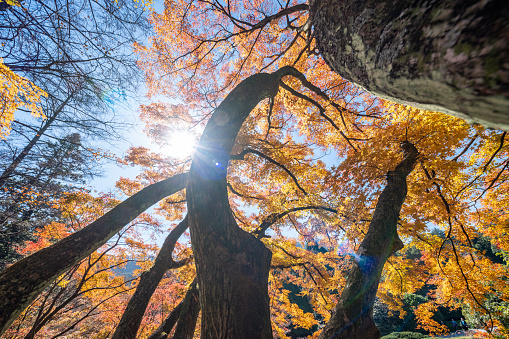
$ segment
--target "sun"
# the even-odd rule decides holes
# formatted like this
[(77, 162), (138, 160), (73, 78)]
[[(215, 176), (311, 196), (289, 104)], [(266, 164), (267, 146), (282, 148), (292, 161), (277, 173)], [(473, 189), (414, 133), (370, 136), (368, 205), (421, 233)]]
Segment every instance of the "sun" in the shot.
[(198, 140), (198, 136), (194, 132), (186, 130), (179, 130), (177, 131), (173, 131), (169, 136), (165, 150), (170, 156), (177, 158), (185, 158), (192, 155), (196, 147)]

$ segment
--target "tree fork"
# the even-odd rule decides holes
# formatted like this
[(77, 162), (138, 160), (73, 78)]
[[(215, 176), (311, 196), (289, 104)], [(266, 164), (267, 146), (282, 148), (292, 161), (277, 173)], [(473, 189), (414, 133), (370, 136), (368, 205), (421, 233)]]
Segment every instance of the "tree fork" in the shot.
[(237, 224), (229, 206), (226, 177), (229, 157), (237, 135), (244, 121), (259, 102), (267, 98), (273, 98), (278, 92), (280, 78), (298, 71), (291, 67), (284, 67), (271, 74), (262, 73), (253, 75), (242, 81), (223, 101), (217, 108), (207, 124), (199, 143), (191, 166), (186, 194), (187, 195), (189, 224), (196, 267), (201, 309), (201, 334), (203, 338), (257, 338), (272, 338), (268, 291), (268, 277), (271, 259), (271, 253), (262, 242), (240, 228)]
[(136, 217), (163, 198), (173, 194), (185, 188), (188, 175), (184, 173), (148, 186), (124, 201), (104, 215), (81, 230), (74, 233), (56, 243), (33, 254), (17, 262), (0, 273), (0, 335), (4, 333), (16, 318), (53, 280), (96, 250)]
[(111, 339), (135, 339), (144, 314), (147, 306), (153, 294), (164, 275), (170, 269), (177, 268), (187, 264), (190, 260), (184, 260), (178, 263), (173, 260), (172, 255), (175, 245), (179, 238), (184, 232), (188, 228), (187, 217), (172, 230), (165, 240), (154, 262), (154, 265), (147, 271), (142, 273), (140, 280), (135, 292), (131, 298)]
[(390, 255), (403, 248), (403, 244), (397, 233), (397, 224), (402, 206), (407, 194), (407, 187), (406, 178), (412, 171), (416, 163), (419, 154), (414, 145), (406, 141), (401, 144), (405, 158), (396, 167), (394, 171), (389, 171), (387, 175), (387, 184), (380, 195), (367, 233), (354, 257), (355, 261), (348, 275), (344, 289), (329, 321), (320, 334), (319, 339), (375, 339), (380, 338), (380, 333), (375, 324), (372, 317), (373, 311), (373, 306), (384, 264)]

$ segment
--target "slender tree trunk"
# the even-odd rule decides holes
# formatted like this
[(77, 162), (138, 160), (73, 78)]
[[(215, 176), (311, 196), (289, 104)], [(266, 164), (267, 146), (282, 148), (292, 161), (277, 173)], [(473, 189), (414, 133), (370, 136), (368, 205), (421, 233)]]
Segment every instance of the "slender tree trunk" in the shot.
[(187, 260), (177, 264), (172, 258), (172, 254), (175, 244), (180, 237), (188, 227), (187, 216), (179, 225), (172, 230), (165, 240), (156, 258), (153, 266), (147, 271), (142, 274), (138, 285), (135, 292), (131, 298), (111, 339), (135, 339), (144, 314), (147, 306), (155, 290), (166, 272), (170, 269), (180, 267), (188, 262)]
[(465, 119), (470, 123), (479, 123), (493, 128), (509, 130), (509, 39), (509, 7), (506, 0), (440, 0), (418, 1), (396, 0), (310, 0), (310, 14), (318, 49), (330, 67), (341, 76), (377, 96), (423, 109), (439, 111)]
[(199, 299), (199, 295), (195, 279), (189, 288), (183, 300), (177, 305), (163, 322), (147, 339), (167, 339), (174, 326), (177, 325), (173, 339), (182, 338), (189, 339), (193, 338), (200, 309)]
[[(184, 301), (181, 301), (172, 311), (159, 327), (147, 338), (150, 339), (167, 339), (171, 331), (177, 322), (178, 321), (183, 304)], [(188, 289), (188, 293), (190, 293)]]
[(172, 339), (193, 339), (197, 321), (200, 312), (199, 293), (196, 284), (196, 280), (195, 280), (188, 291), (183, 302), (182, 307), (177, 325)]
[(271, 257), (271, 252), (256, 238), (239, 227), (232, 214), (228, 200), (226, 178), (229, 155), (240, 127), (251, 111), (258, 103), (266, 98), (274, 97), (277, 93), (281, 77), (291, 73), (292, 67), (285, 67), (272, 74), (256, 74), (242, 81), (224, 100), (215, 111), (208, 123), (201, 138), (191, 166), (187, 195), (189, 224), (196, 267), (202, 316), (201, 321), (201, 334), (203, 338), (272, 338), (268, 291), (268, 279)]
[(410, 142), (403, 142), (402, 146), (405, 158), (395, 169), (387, 174), (387, 185), (379, 197), (368, 231), (355, 256), (355, 262), (348, 275), (344, 289), (329, 321), (318, 338), (322, 339), (375, 339), (380, 338), (380, 333), (375, 324), (372, 317), (373, 311), (373, 306), (383, 268), (388, 257), (404, 246), (397, 233), (397, 223), (400, 211), (407, 194), (406, 178), (414, 168), (418, 155), (417, 149)]
[(126, 225), (151, 206), (163, 198), (181, 190), (186, 186), (188, 174), (177, 174), (173, 177), (147, 187), (121, 203), (103, 216), (81, 230), (72, 234), (53, 245), (43, 249), (17, 262), (0, 273), (0, 336), (16, 318), (53, 280), (96, 250)]

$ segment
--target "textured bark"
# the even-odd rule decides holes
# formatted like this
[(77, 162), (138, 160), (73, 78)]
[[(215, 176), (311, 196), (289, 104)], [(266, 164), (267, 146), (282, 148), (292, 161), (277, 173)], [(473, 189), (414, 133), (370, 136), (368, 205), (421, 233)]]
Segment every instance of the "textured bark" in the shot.
[(0, 335), (7, 329), (14, 320), (51, 282), (68, 269), (79, 262), (101, 246), (109, 239), (131, 221), (151, 206), (163, 198), (173, 194), (183, 189), (187, 182), (187, 173), (178, 175), (147, 187), (126, 200), (98, 219), (83, 229), (70, 235), (57, 243), (41, 250), (15, 263), (0, 274)]
[(375, 0), (311, 0), (310, 9), (318, 47), (329, 66), (340, 75), (379, 97), (429, 110), (439, 111), (466, 119), (470, 123), (479, 123), (492, 128), (509, 130), (509, 8), (505, 0), (442, 0), (420, 1), (396, 0), (383, 1)]
[(156, 258), (152, 267), (141, 275), (140, 281), (135, 292), (131, 298), (111, 339), (135, 339), (144, 314), (147, 306), (155, 290), (166, 272), (170, 269), (180, 267), (188, 261), (177, 263), (172, 259), (172, 255), (176, 242), (188, 227), (187, 216), (179, 225), (172, 230), (165, 240)]
[(394, 171), (390, 171), (387, 176), (387, 185), (380, 195), (367, 233), (356, 254), (354, 264), (348, 275), (344, 289), (331, 317), (318, 338), (323, 339), (375, 339), (380, 338), (380, 332), (376, 327), (372, 317), (374, 302), (383, 267), (388, 257), (404, 246), (397, 234), (397, 223), (400, 211), (407, 194), (406, 178), (414, 168), (418, 155), (416, 148), (410, 142), (403, 142), (402, 146), (405, 157), (401, 163), (397, 165)]
[(292, 72), (293, 68), (285, 67), (272, 74), (256, 74), (242, 81), (224, 100), (215, 111), (208, 123), (201, 138), (191, 166), (187, 189), (188, 215), (194, 256), (196, 265), (202, 315), (201, 320), (201, 334), (203, 338), (272, 338), (268, 292), (268, 276), (271, 257), (271, 252), (254, 236), (242, 230), (237, 224), (232, 214), (228, 200), (226, 178), (229, 155), (240, 127), (253, 108), (262, 100), (277, 95), (280, 77)]

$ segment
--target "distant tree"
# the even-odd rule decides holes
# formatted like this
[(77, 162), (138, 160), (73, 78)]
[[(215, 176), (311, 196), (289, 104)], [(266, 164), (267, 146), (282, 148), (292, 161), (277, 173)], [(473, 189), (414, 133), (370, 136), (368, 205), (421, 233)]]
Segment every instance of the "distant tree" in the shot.
[(5, 139), (5, 136), (10, 134), (11, 124), (14, 119), (14, 114), (20, 106), (25, 107), (33, 116), (40, 117), (42, 113), (41, 107), (37, 105), (40, 103), (41, 96), (46, 96), (46, 93), (29, 81), (17, 75), (4, 64), (2, 59), (0, 57), (0, 105), (1, 109), (0, 114), (0, 139)]
[(109, 1), (97, 0), (87, 2), (77, 1), (60, 1), (49, 2), (37, 0), (31, 0), (11, 6), (8, 10), (0, 12), (0, 16), (4, 24), (0, 47), (0, 55), (6, 67), (30, 81), (48, 94), (48, 98), (41, 101), (42, 111), (47, 118), (41, 122), (24, 119), (21, 115), (13, 122), (11, 136), (6, 142), (11, 151), (15, 151), (17, 156), (12, 158), (12, 162), (4, 167), (0, 176), (0, 186), (13, 175), (13, 171), (41, 139), (57, 137), (74, 132), (79, 132), (82, 136), (99, 137), (104, 140), (118, 136), (115, 130), (122, 126), (111, 110), (116, 101), (125, 99), (126, 91), (137, 89), (140, 78), (131, 46), (136, 39), (142, 38), (148, 30), (148, 22), (142, 8), (131, 1), (118, 1), (113, 3)]
[[(101, 337), (112, 331), (118, 322), (118, 310), (124, 309), (140, 278), (139, 273), (151, 265), (152, 248), (139, 240), (139, 228), (157, 230), (160, 225), (155, 219), (142, 215), (119, 232), (106, 244), (60, 276), (35, 299), (11, 328), (2, 338), (22, 338), (29, 339), (43, 337), (76, 336), (81, 337)], [(63, 212), (59, 222), (50, 222), (35, 232), (32, 241), (28, 241), (18, 249), (22, 254), (27, 255), (47, 247), (68, 235), (77, 231), (100, 214), (116, 205), (118, 201), (106, 194), (99, 197), (93, 197), (85, 192), (68, 193), (58, 200)], [(149, 320), (144, 332), (151, 331), (151, 323), (159, 320), (163, 308), (171, 308), (180, 300), (179, 289), (183, 287), (178, 282), (177, 276), (164, 278), (157, 292), (159, 298), (148, 304)], [(131, 263), (136, 263), (138, 268), (127, 275), (119, 274), (122, 268)], [(160, 297), (162, 293), (166, 294), (163, 302)]]
[[(149, 28), (144, 8), (131, 1), (50, 1), (30, 0), (21, 2), (13, 2), (0, 13), (2, 24), (2, 34), (0, 38), (0, 56), (3, 60), (0, 76), (2, 83), (2, 119), (7, 119), (10, 133), (0, 142), (0, 186), (3, 190), (0, 207), (3, 212), (0, 233), (2, 251), (0, 255), (1, 269), (9, 260), (6, 255), (17, 256), (11, 249), (48, 220), (44, 215), (48, 216), (58, 213), (50, 202), (37, 209), (28, 207), (32, 199), (22, 202), (28, 192), (37, 192), (40, 201), (43, 196), (56, 197), (66, 189), (62, 182), (80, 184), (94, 172), (84, 167), (94, 167), (93, 162), (100, 159), (100, 153), (91, 149), (93, 140), (112, 141), (121, 137), (120, 130), (127, 125), (113, 109), (116, 104), (124, 102), (138, 90), (141, 77), (135, 61), (132, 45), (136, 39), (143, 39)], [(87, 158), (87, 165), (82, 167), (83, 173), (70, 173), (68, 163), (57, 173), (48, 174), (50, 164), (55, 165), (56, 172), (60, 162), (48, 160), (48, 148), (65, 141), (70, 144), (69, 135), (79, 135), (79, 141), (74, 143), (73, 153), (80, 152), (82, 160), (74, 159), (76, 166), (84, 165), (83, 158)], [(7, 105), (5, 89), (14, 90), (12, 76), (27, 80), (17, 80), (18, 90), (27, 100), (38, 100), (37, 107), (30, 101), (26, 105), (16, 104)], [(35, 173), (38, 165), (46, 175), (57, 176), (60, 183), (45, 184), (41, 174)], [(43, 115), (45, 119), (32, 119), (27, 112)], [(46, 98), (39, 95), (41, 91), (48, 94)]]
[(36, 154), (30, 153), (17, 168), (14, 175), (6, 180), (4, 187), (0, 192), (0, 270), (22, 256), (17, 249), (24, 241), (32, 240), (32, 234), (38, 229), (52, 222), (61, 220), (61, 209), (59, 205), (59, 200), (69, 193), (74, 191), (87, 179), (97, 173), (94, 167), (94, 160), (90, 158), (88, 153), (84, 152), (79, 134), (75, 133), (56, 141), (47, 140), (39, 146)]
[(488, 258), (495, 263), (500, 264), (509, 264), (506, 257), (504, 259), (504, 252), (493, 243), (493, 240), (486, 236), (480, 235), (472, 240), (473, 245), (476, 249), (480, 251)]

